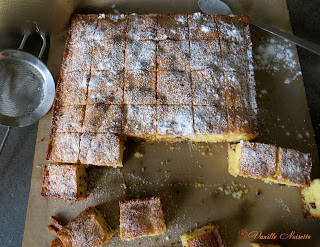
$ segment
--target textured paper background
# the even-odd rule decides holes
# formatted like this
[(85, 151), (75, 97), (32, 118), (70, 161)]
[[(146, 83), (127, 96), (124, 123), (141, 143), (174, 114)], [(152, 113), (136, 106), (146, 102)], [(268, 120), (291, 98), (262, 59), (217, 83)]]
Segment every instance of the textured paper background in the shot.
[[(265, 234), (275, 233), (279, 234), (294, 231), (299, 234), (311, 234), (311, 240), (287, 240), (263, 241), (269, 243), (286, 243), (290, 246), (320, 246), (320, 221), (303, 219), (299, 189), (276, 185), (269, 185), (253, 179), (235, 178), (227, 173), (227, 144), (192, 144), (188, 143), (172, 144), (161, 143), (149, 144), (127, 142), (124, 157), (124, 168), (119, 169), (93, 167), (89, 168), (90, 180), (90, 195), (86, 201), (69, 204), (60, 200), (40, 198), (42, 178), (42, 167), (45, 162), (45, 155), (50, 127), (51, 113), (40, 121), (36, 146), (30, 195), (23, 242), (23, 246), (47, 246), (54, 237), (45, 229), (51, 215), (55, 215), (69, 221), (87, 207), (95, 205), (102, 211), (116, 232), (115, 237), (105, 246), (178, 246), (179, 234), (211, 221), (216, 221), (220, 226), (227, 246), (248, 246), (252, 239), (238, 240), (238, 233), (242, 228), (251, 231), (261, 231)], [(283, 82), (294, 72), (286, 68), (279, 71), (256, 71), (257, 88), (261, 137), (257, 141), (276, 144), (281, 146), (311, 153), (314, 161), (312, 173), (313, 179), (320, 176), (318, 157), (303, 84), (302, 76), (298, 75), (289, 85)], [(69, 17), (74, 11), (84, 13), (114, 12), (115, 9), (122, 13), (191, 13), (199, 11), (196, 1), (179, 0), (135, 1), (98, 1), (68, 1), (59, 0), (52, 3), (51, 30), (51, 44), (48, 65), (56, 80), (58, 78)], [(161, 195), (168, 230), (165, 236), (139, 239), (131, 242), (122, 242), (119, 238), (119, 215), (118, 200), (149, 195)], [(255, 19), (290, 32), (291, 28), (288, 12), (285, 0), (251, 0), (243, 1), (229, 0), (228, 3), (236, 14), (248, 14)], [(239, 200), (217, 191), (220, 186), (231, 185), (233, 181), (250, 191)], [(258, 46), (273, 36), (253, 27), (252, 31), (254, 50), (254, 56), (258, 54)], [(135, 158), (134, 153), (138, 151), (144, 155), (140, 158)], [(298, 62), (297, 52), (294, 47), (294, 61)], [(195, 183), (203, 184), (203, 188), (196, 188)], [(261, 196), (256, 195), (257, 190), (261, 190)], [(111, 7), (111, 3), (116, 3), (115, 8)], [(143, 174), (140, 168), (146, 168)], [(122, 194), (125, 189), (126, 195)]]

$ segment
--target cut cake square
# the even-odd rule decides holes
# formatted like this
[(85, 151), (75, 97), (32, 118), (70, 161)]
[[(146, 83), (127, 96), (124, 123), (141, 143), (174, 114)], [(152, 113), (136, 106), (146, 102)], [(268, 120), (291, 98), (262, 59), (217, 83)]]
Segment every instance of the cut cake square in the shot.
[(130, 40), (155, 40), (157, 34), (156, 30), (157, 22), (157, 15), (155, 14), (140, 15), (134, 14), (132, 14), (128, 16), (127, 37)]
[(212, 69), (203, 69), (205, 70), (193, 71), (191, 73), (191, 79), (193, 100), (192, 101), (193, 105), (206, 105), (225, 106), (225, 94), (224, 75), (221, 71)]
[(157, 76), (157, 104), (170, 104), (183, 105), (192, 104), (192, 92), (191, 83), (190, 72), (168, 71), (158, 71)]
[(190, 67), (192, 71), (197, 70), (201, 70), (209, 68), (216, 69), (221, 68), (222, 66), (222, 59), (220, 49), (219, 41), (217, 40), (213, 40), (209, 41), (205, 40), (190, 40), (190, 55), (191, 53), (190, 62)]
[(52, 125), (56, 132), (82, 132), (83, 127), (83, 123), (85, 111), (85, 106), (64, 106), (60, 107), (59, 105), (55, 105), (54, 108), (54, 114), (53, 118)]
[(86, 108), (84, 121), (83, 128), (84, 132), (101, 133), (112, 133), (121, 134), (122, 109), (122, 105), (108, 105), (100, 103), (101, 104), (87, 105)]
[(56, 133), (53, 129), (50, 135), (50, 136), (46, 159), (49, 161), (55, 162), (72, 163), (76, 163), (78, 162), (79, 154), (79, 150), (80, 134), (78, 133)]
[(138, 70), (131, 70), (125, 71), (124, 84), (124, 104), (156, 104), (156, 71)]
[(189, 41), (182, 41), (164, 40), (166, 41), (161, 41), (158, 43), (157, 56), (157, 66), (158, 71), (161, 70), (187, 71), (190, 70), (190, 63), (189, 65), (190, 57), (190, 52)]
[(94, 40), (98, 40), (117, 39), (125, 39), (126, 35), (126, 31), (128, 23), (127, 15), (121, 14), (100, 14), (98, 17), (98, 21), (97, 26), (94, 37)]
[(110, 70), (112, 71), (102, 71), (92, 72), (88, 88), (88, 98), (87, 100), (88, 104), (102, 103), (107, 104), (123, 104), (124, 76), (124, 71), (116, 71)]
[(182, 245), (185, 247), (197, 247), (201, 246), (220, 247), (225, 247), (224, 243), (222, 239), (220, 231), (219, 226), (214, 223), (210, 223), (202, 227), (189, 232), (185, 233), (181, 236)]
[(188, 40), (189, 38), (188, 17), (188, 15), (184, 14), (159, 14), (158, 16), (157, 33), (157, 40)]
[(97, 71), (114, 70), (118, 71), (124, 69), (125, 61), (125, 49), (126, 45), (125, 40), (113, 39), (109, 39), (107, 40), (95, 41), (92, 55), (92, 62), (91, 71)]
[(71, 72), (64, 74), (58, 82), (57, 84), (56, 93), (56, 101), (58, 101), (58, 104), (63, 106), (70, 105), (85, 105), (86, 103), (87, 96), (88, 90), (88, 83), (90, 75), (90, 71), (74, 71), (76, 72)]
[(156, 109), (157, 109), (156, 105), (125, 105), (124, 109), (123, 126), (123, 134), (129, 136), (133, 137), (144, 138), (148, 140), (156, 136), (157, 130), (157, 116)]
[(122, 167), (122, 161), (123, 153), (124, 149), (123, 142), (119, 136), (115, 134), (109, 133), (85, 133), (81, 135), (80, 142), (80, 150), (79, 159), (82, 164), (95, 165), (99, 166), (103, 166)]
[(96, 28), (97, 28), (98, 20), (98, 16), (94, 14), (85, 14), (87, 15), (81, 14), (77, 14), (73, 16), (71, 20), (71, 24), (69, 30), (69, 42), (72, 43), (80, 42), (85, 41), (90, 42), (94, 40)]
[(166, 227), (163, 215), (161, 201), (160, 197), (151, 197), (149, 198), (145, 198), (128, 200), (119, 202), (120, 212), (120, 236), (121, 240), (132, 240), (136, 238), (147, 236), (154, 236), (164, 234), (166, 230)]
[(190, 40), (214, 40), (218, 41), (219, 39), (217, 24), (216, 24), (214, 15), (206, 15), (199, 13), (193, 13), (195, 14), (188, 15), (188, 19), (189, 31)]
[(291, 186), (306, 187), (310, 186), (310, 175), (312, 164), (311, 158), (309, 154), (302, 153), (296, 150), (291, 149), (287, 149), (279, 147), (278, 150), (278, 154), (277, 177), (278, 182)]
[(184, 105), (157, 105), (157, 115), (158, 123), (157, 134), (157, 138), (160, 140), (176, 142), (184, 140), (180, 138), (189, 138), (194, 135), (193, 124), (193, 117), (192, 106)]
[(150, 40), (146, 41), (128, 40), (127, 42), (125, 54), (125, 69), (128, 70), (147, 70), (152, 71), (156, 70), (156, 42)]
[(315, 179), (310, 182), (310, 187), (301, 188), (300, 190), (301, 194), (302, 202), (304, 209), (304, 217), (309, 218), (313, 218), (320, 219), (320, 179)]
[(225, 108), (213, 106), (193, 106), (194, 124), (194, 134), (195, 134), (191, 140), (197, 142), (219, 142), (223, 141), (227, 138), (228, 130), (228, 124), (227, 111)]
[(85, 167), (81, 165), (57, 164), (45, 164), (43, 170), (43, 181), (41, 193), (41, 197), (50, 197), (63, 199), (68, 200), (74, 200), (85, 199), (87, 196), (88, 178)]

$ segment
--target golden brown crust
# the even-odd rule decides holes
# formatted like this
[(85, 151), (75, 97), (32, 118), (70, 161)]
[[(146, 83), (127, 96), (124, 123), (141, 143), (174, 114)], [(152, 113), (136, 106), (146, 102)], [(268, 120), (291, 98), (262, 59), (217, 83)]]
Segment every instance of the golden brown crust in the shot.
[(50, 246), (51, 247), (64, 247), (64, 246), (60, 239), (56, 239), (56, 240), (51, 241)]
[(161, 234), (164, 234), (166, 230), (166, 226), (164, 221), (160, 197), (147, 197), (149, 198), (134, 199), (123, 201), (119, 201), (120, 213), (120, 234), (121, 240), (132, 240), (139, 237), (148, 236), (153, 236)]
[(84, 211), (79, 214), (75, 219), (71, 221), (66, 225), (62, 226), (61, 230), (59, 230), (53, 226), (48, 226), (48, 230), (59, 237), (59, 238), (65, 247), (82, 246), (101, 246), (111, 238), (113, 231), (107, 223), (99, 211), (94, 207), (89, 207)]

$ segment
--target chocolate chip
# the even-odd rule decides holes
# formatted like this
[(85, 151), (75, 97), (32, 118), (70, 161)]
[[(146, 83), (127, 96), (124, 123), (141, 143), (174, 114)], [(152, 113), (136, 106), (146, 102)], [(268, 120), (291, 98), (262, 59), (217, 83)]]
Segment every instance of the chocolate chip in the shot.
[(316, 203), (315, 202), (311, 202), (310, 205), (313, 209), (316, 209)]

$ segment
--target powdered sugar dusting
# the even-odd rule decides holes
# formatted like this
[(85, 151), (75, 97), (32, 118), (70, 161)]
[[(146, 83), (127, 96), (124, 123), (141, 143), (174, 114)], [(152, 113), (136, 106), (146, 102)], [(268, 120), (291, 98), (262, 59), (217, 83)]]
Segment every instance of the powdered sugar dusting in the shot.
[(295, 57), (294, 45), (290, 42), (283, 39), (268, 38), (263, 40), (262, 40), (258, 46), (254, 48), (254, 61), (255, 69), (269, 72), (273, 75), (281, 71), (285, 71), (284, 73), (288, 75), (288, 76), (284, 81), (285, 84), (289, 84), (302, 74), (301, 73), (299, 65)]

